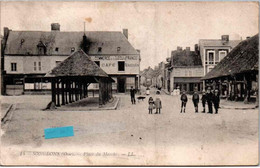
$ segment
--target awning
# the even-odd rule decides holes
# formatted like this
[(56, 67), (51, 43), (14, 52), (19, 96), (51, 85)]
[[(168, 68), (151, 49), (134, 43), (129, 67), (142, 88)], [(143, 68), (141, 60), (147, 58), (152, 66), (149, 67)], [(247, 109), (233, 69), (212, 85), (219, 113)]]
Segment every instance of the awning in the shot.
[(201, 78), (202, 77), (174, 77), (174, 83), (202, 83)]

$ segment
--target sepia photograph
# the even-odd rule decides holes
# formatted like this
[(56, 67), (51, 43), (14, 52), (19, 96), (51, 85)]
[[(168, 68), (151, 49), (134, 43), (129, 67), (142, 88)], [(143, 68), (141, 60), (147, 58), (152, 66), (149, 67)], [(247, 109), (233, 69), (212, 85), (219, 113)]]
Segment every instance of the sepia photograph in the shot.
[(255, 166), (259, 164), (259, 79), (258, 75), (259, 55), (259, 1), (236, 2), (232, 1), (200, 1), (171, 1), (167, 2), (151, 1), (136, 2), (124, 1), (111, 2), (105, 1), (90, 2), (76, 1), (0, 1), (1, 76), (1, 97), (0, 164), (4, 166), (246, 166)]

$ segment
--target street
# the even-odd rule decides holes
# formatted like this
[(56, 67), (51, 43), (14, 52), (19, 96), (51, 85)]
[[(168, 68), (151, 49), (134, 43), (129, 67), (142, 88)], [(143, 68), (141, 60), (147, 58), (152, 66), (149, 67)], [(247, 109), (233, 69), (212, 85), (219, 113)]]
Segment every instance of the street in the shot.
[[(30, 95), (2, 97), (1, 103), (12, 103), (16, 104), (16, 108), (13, 112), (12, 118), (7, 124), (3, 126), (3, 133), (1, 141), (3, 149), (7, 154), (1, 156), (4, 163), (7, 164), (18, 163), (39, 164), (44, 161), (45, 156), (38, 156), (32, 161), (30, 155), (20, 156), (21, 151), (76, 152), (105, 152), (118, 154), (121, 156), (103, 156), (111, 158), (108, 159), (92, 156), (77, 158), (77, 164), (99, 164), (97, 165), (110, 164), (127, 165), (131, 164), (156, 165), (160, 164), (179, 165), (196, 164), (200, 165), (237, 164), (257, 163), (258, 155), (258, 109), (243, 110), (225, 109), (220, 109), (218, 114), (205, 114), (201, 113), (202, 107), (199, 103), (199, 113), (195, 114), (190, 95), (187, 105), (186, 113), (180, 113), (180, 96), (171, 96), (163, 94), (158, 96), (162, 99), (162, 110), (161, 114), (148, 114), (148, 95), (144, 101), (137, 102), (133, 106), (130, 101), (130, 95), (126, 94), (118, 94), (114, 96), (120, 97), (118, 110), (91, 111), (43, 111), (51, 98), (50, 95)], [(54, 127), (62, 127), (65, 126), (74, 126), (74, 136), (54, 139), (44, 139), (44, 129)], [(48, 158), (51, 165), (56, 164), (71, 164), (75, 157), (55, 157)], [(153, 90), (151, 95), (154, 99), (157, 96)]]

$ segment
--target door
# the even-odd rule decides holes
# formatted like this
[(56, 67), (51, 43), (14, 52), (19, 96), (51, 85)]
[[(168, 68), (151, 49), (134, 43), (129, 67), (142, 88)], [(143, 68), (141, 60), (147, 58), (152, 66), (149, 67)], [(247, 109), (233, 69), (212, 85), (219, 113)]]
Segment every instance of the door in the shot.
[(121, 93), (125, 93), (125, 88), (126, 78), (122, 77), (118, 77), (118, 82), (117, 80), (118, 84), (118, 92)]

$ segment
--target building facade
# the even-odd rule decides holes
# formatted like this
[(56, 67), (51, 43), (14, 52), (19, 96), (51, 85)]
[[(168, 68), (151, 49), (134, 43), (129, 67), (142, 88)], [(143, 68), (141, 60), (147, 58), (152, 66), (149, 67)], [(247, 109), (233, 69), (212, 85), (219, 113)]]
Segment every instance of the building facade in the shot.
[(199, 54), (198, 50), (194, 51), (190, 51), (190, 47), (186, 47), (183, 51), (181, 47), (177, 47), (177, 50), (173, 51), (172, 50), (171, 59), (171, 66), (168, 68), (170, 72), (170, 92), (171, 92), (175, 89), (179, 88), (182, 91), (186, 90), (186, 92), (191, 94), (192, 93), (196, 90), (200, 92), (201, 92), (203, 88), (202, 84), (201, 77), (203, 77), (203, 68), (201, 60)]
[(214, 68), (230, 51), (242, 41), (240, 40), (229, 40), (229, 35), (223, 35), (222, 34), (221, 39), (200, 39), (199, 42), (199, 46), (195, 45), (195, 48), (199, 48), (198, 49), (200, 52), (200, 54), (203, 66), (203, 72), (204, 76)]
[[(140, 55), (140, 52), (135, 49), (128, 41), (128, 32), (126, 28), (122, 32), (105, 32), (101, 31), (73, 32), (64, 32), (60, 31), (60, 25), (57, 23), (51, 25), (51, 31), (14, 31), (4, 28), (4, 39), (6, 39), (3, 44), (2, 50), (4, 62), (4, 84), (5, 94), (13, 95), (32, 92), (38, 92), (49, 91), (51, 87), (50, 84), (42, 77), (47, 73), (74, 52), (83, 49), (91, 58), (99, 66), (111, 77), (115, 80), (112, 91), (125, 93), (132, 86), (139, 90)], [(93, 85), (88, 88), (98, 89), (97, 86)]]

